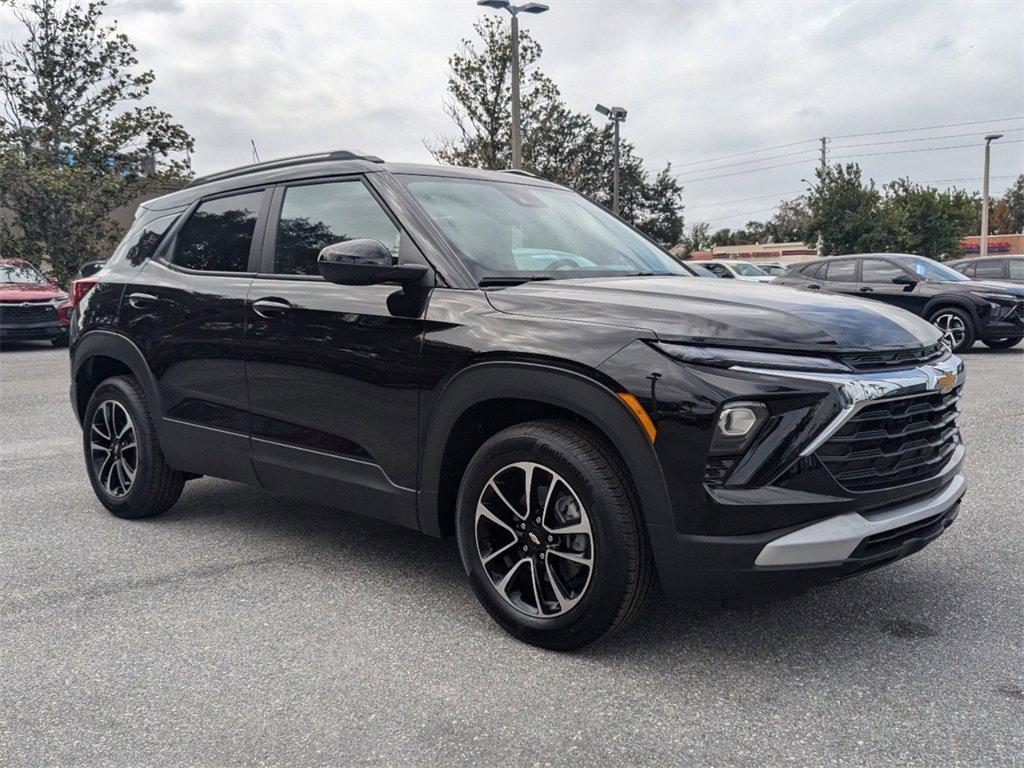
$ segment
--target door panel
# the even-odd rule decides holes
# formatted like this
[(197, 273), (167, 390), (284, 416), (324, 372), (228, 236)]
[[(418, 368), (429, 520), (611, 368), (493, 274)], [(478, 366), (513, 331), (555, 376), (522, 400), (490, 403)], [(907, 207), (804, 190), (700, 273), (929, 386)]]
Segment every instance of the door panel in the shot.
[(899, 275), (918, 278), (897, 264), (886, 259), (863, 259), (861, 266), (861, 280), (858, 291), (863, 295), (918, 314), (922, 313), (930, 297), (923, 287), (925, 283), (920, 281), (910, 285), (892, 283), (892, 277)]

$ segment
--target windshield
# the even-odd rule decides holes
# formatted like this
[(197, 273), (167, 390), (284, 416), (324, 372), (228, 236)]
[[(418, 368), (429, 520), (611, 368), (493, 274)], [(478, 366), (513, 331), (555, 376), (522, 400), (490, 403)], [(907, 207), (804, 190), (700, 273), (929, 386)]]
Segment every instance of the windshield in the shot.
[(497, 278), (519, 280), (642, 274), (686, 274), (683, 268), (657, 246), (585, 198), (568, 190), (511, 182), (417, 176), (407, 176), (401, 179), (408, 190), (467, 263), (468, 267), (480, 281)]
[(730, 264), (738, 275), (748, 277), (760, 277), (767, 276), (767, 273), (755, 266), (751, 264), (740, 262)]
[(28, 264), (0, 264), (0, 283), (11, 284), (30, 284), (47, 285), (48, 281), (37, 269)]
[(970, 282), (970, 278), (948, 267), (923, 257), (904, 257), (896, 260), (904, 266), (910, 269), (926, 281), (951, 282)]

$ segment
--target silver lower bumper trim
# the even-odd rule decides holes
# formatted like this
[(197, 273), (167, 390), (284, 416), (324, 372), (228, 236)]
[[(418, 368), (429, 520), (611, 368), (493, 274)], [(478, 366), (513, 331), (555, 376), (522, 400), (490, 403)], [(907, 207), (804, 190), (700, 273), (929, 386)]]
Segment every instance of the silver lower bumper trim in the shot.
[(962, 473), (957, 473), (951, 482), (937, 494), (902, 506), (869, 513), (846, 513), (815, 523), (774, 540), (762, 549), (755, 561), (755, 567), (802, 566), (821, 565), (841, 562), (848, 558), (866, 537), (904, 526), (943, 512), (961, 497), (965, 490), (966, 482)]

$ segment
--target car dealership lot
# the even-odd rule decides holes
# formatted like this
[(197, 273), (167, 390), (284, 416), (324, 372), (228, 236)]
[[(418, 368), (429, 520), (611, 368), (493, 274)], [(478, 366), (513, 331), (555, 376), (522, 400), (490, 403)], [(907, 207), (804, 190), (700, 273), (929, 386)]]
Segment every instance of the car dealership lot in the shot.
[(4, 765), (294, 764), (471, 765), (760, 765), (1011, 765), (1024, 763), (1024, 374), (1024, 350), (967, 352), (968, 384), (963, 417), (969, 487), (958, 521), (928, 549), (887, 568), (772, 605), (723, 611), (683, 606), (662, 598), (628, 631), (574, 655), (540, 651), (508, 637), (486, 616), (464, 580), (454, 544), (218, 480), (195, 480), (172, 511), (151, 521), (127, 522), (110, 516), (93, 496), (82, 466), (80, 436), (67, 401), (67, 351), (25, 345), (0, 352), (0, 756)]

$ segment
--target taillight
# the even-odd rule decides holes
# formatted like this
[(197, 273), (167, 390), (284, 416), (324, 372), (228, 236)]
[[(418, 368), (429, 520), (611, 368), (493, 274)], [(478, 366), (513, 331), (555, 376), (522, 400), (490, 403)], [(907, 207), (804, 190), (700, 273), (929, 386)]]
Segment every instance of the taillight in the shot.
[(72, 308), (76, 307), (91, 289), (95, 287), (100, 282), (98, 278), (85, 278), (76, 280), (72, 283), (70, 300)]

